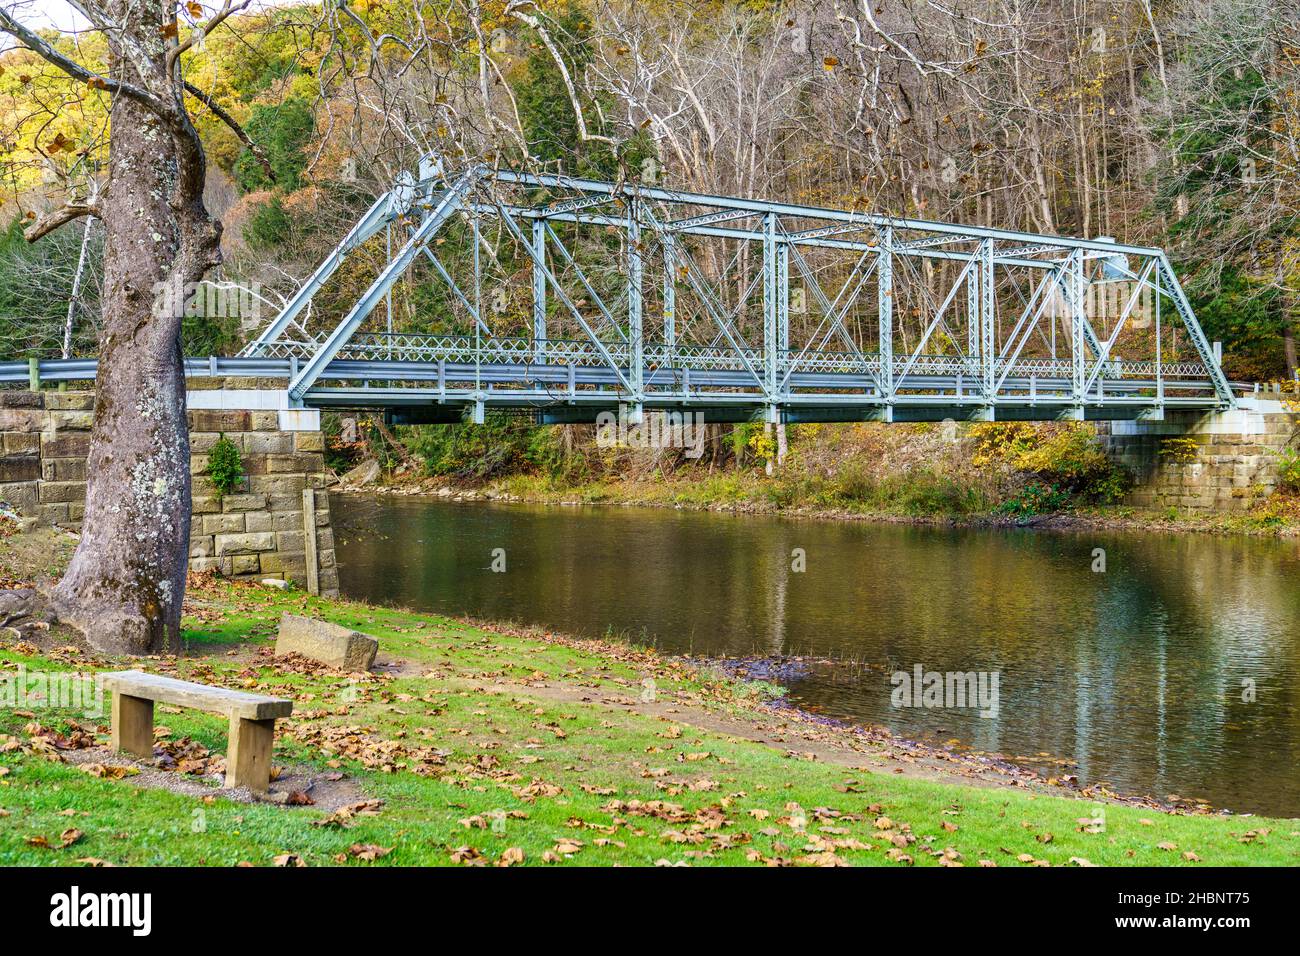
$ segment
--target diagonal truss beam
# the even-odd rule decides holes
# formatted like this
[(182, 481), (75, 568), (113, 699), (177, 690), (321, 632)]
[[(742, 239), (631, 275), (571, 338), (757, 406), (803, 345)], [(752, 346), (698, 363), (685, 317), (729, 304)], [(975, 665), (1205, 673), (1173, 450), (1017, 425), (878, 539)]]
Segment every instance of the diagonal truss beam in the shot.
[(243, 354), (253, 356), (264, 354), (267, 345), (281, 336), (309, 304), (316, 293), (343, 263), (347, 255), (372, 237), (406, 210), (410, 201), (401, 194), (392, 191), (382, 194), (288, 302), (281, 311), (253, 342), (246, 347)]
[(498, 211), (501, 222), (530, 257), (556, 295), (570, 312), (625, 389), (631, 395), (635, 390), (631, 382), (605, 344), (601, 341), (562, 286), (558, 279), (543, 259), (539, 258), (533, 246), (526, 238), (510, 213), (503, 208)]
[(473, 167), (464, 173), (445, 191), (436, 206), (414, 231), (398, 254), (385, 268), (339, 324), (308, 360), (289, 385), (289, 398), (300, 403), (308, 390), (402, 273), (406, 270), (422, 248), (454, 213), (465, 196), (484, 174), (484, 167)]
[(548, 221), (541, 220), (544, 224), (545, 231), (551, 240), (550, 246), (556, 250), (577, 278), (609, 326), (624, 343), (628, 340), (604, 300), (590, 282), (586, 274), (566, 247)]

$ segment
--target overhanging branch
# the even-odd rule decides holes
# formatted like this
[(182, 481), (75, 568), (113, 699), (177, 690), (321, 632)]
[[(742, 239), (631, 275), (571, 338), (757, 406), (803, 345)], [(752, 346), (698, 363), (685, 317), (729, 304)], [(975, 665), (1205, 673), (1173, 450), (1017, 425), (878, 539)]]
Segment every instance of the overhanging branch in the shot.
[(165, 115), (165, 107), (157, 98), (141, 87), (105, 76), (90, 70), (56, 50), (47, 41), (15, 19), (6, 9), (0, 6), (0, 29), (21, 41), (23, 45), (73, 78), (80, 80), (89, 86), (131, 98), (161, 116)]
[(188, 81), (183, 81), (185, 92), (197, 99), (234, 133), (243, 145), (247, 147), (260, 164), (272, 183), (276, 182), (275, 174), (263, 147), (253, 142), (241, 125), (207, 93), (199, 89)]
[(88, 201), (79, 203), (70, 202), (59, 208), (43, 214), (24, 230), (24, 238), (29, 242), (34, 242), (63, 224), (85, 216), (91, 216), (102, 218), (98, 202)]

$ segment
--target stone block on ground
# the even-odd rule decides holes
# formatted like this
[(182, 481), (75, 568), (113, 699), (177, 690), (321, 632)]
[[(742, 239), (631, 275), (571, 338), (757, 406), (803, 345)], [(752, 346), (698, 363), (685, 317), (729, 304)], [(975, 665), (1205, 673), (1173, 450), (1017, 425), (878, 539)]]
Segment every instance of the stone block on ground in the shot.
[(381, 475), (381, 465), (376, 459), (369, 459), (356, 466), (342, 476), (342, 483), (347, 486), (358, 487), (375, 483)]
[(330, 666), (349, 671), (367, 671), (372, 666), (378, 649), (378, 641), (371, 636), (331, 623), (286, 613), (281, 618), (276, 645), (276, 655), (297, 653)]

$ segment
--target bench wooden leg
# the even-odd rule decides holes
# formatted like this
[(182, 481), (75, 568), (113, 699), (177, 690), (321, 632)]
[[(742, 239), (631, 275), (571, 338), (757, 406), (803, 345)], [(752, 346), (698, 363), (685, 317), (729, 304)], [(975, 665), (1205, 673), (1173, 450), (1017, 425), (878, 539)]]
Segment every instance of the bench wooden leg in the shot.
[(154, 739), (153, 730), (154, 701), (115, 692), (112, 699), (111, 722), (111, 746), (114, 751), (124, 750), (141, 757), (152, 758)]
[(231, 720), (224, 786), (228, 788), (243, 787), (259, 792), (266, 792), (269, 786), (271, 757), (274, 735), (274, 719), (254, 720), (233, 716)]

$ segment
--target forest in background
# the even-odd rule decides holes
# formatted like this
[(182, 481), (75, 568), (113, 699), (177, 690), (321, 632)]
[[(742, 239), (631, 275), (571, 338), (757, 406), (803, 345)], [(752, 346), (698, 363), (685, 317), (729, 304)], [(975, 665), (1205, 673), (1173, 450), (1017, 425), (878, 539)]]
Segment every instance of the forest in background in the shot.
[[(283, 5), (236, 15), (185, 53), (183, 66), (210, 161), (209, 205), (225, 220), (225, 264), (212, 281), (255, 288), (262, 317), (269, 315), (397, 173), (431, 150), (455, 167), (476, 159), (619, 179), (652, 177), (669, 186), (1027, 230), (1154, 244), (1168, 247), (1210, 338), (1223, 341), (1230, 378), (1264, 380), (1295, 376), (1300, 299), (1300, 21), (1294, 2), (1250, 0), (888, 0), (852, 3), (538, 1)], [(0, 233), (0, 353), (87, 351), (94, 343), (101, 230), (77, 224), (28, 246), (19, 235), (25, 216), (95, 187), (106, 158), (106, 95), (78, 85), (23, 50), (0, 54), (0, 178), (6, 227)], [(394, 327), (423, 330), (454, 322), (428, 277), (413, 276), (392, 297)], [(377, 240), (348, 265), (315, 306), (326, 317), (367, 284), (383, 251)], [(189, 354), (232, 350), (250, 330), (229, 317), (196, 317), (186, 325)], [(102, 38), (89, 34), (48, 36), (90, 65), (103, 60)], [(213, 110), (225, 110), (243, 128), (243, 141)], [(526, 328), (526, 301), (510, 302)]]

